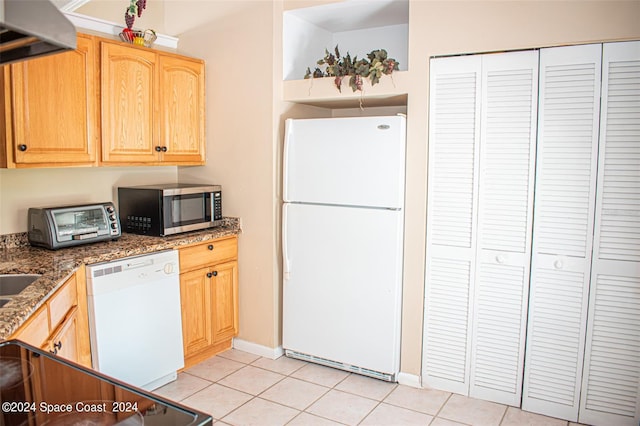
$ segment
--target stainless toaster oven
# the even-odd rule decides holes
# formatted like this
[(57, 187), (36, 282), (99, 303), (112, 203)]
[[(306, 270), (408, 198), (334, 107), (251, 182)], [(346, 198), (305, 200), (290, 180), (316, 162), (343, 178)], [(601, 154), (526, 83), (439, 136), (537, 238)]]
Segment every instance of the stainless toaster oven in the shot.
[(105, 203), (28, 209), (28, 240), (31, 245), (54, 250), (61, 248), (107, 240), (118, 239), (121, 235), (121, 229), (118, 215), (113, 203), (105, 201)]

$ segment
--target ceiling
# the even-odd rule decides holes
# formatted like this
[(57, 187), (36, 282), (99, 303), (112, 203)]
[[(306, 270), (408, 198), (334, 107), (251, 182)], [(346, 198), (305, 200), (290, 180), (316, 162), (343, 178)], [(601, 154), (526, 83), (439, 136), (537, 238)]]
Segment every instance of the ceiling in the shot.
[(67, 12), (72, 12), (90, 1), (91, 0), (51, 0), (53, 4), (61, 10)]
[(349, 0), (341, 2), (300, 9), (296, 9), (286, 12), (331, 32), (337, 32), (403, 24), (407, 24), (409, 17), (409, 0)]

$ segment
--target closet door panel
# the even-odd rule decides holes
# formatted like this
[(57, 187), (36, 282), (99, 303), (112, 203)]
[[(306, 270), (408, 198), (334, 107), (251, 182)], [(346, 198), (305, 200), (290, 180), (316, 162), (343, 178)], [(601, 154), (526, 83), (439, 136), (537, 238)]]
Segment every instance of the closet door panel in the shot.
[(603, 48), (603, 66), (602, 109), (595, 231), (584, 373), (579, 421), (591, 424), (637, 425), (640, 420), (640, 42), (606, 43)]
[(472, 356), (470, 374), (470, 395), (479, 398), (519, 406), (521, 398), (529, 275), (532, 220), (538, 81), (538, 51), (483, 55), (482, 92), (478, 217), (478, 238), (472, 325)]
[(575, 421), (578, 415), (583, 359), (593, 233), (597, 162), (600, 85), (601, 44), (543, 49), (540, 53), (540, 82), (538, 134), (534, 218), (529, 310), (522, 409)]
[(478, 56), (461, 57), (432, 59), (430, 63), (430, 92), (429, 171), (427, 216), (427, 255), (425, 283), (425, 320), (423, 346), (423, 383), (428, 386), (468, 395), (468, 381), (470, 341), (468, 321), (475, 266), (475, 251), (477, 203), (477, 190), (481, 60)]

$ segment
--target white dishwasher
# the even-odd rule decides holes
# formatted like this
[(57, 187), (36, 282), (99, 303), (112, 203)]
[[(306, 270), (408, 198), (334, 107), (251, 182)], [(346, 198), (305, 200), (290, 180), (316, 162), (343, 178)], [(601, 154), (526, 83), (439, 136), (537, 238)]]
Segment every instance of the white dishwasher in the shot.
[(153, 390), (177, 378), (177, 371), (184, 366), (181, 316), (178, 253), (174, 249), (160, 252), (89, 265), (86, 269), (90, 333), (93, 367), (104, 374), (147, 390)]

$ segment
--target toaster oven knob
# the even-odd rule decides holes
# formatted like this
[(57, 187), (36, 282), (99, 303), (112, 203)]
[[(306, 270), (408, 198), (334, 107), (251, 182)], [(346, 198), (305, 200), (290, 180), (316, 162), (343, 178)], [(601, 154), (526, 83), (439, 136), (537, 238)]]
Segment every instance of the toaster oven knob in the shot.
[(111, 221), (115, 221), (116, 219), (116, 218), (115, 214), (111, 214), (110, 213), (109, 218)]
[(108, 213), (113, 213), (114, 211), (114, 207), (109, 205), (105, 207), (107, 208), (106, 209)]
[(116, 229), (118, 228), (118, 224), (116, 223), (112, 223), (111, 226), (112, 229)]

